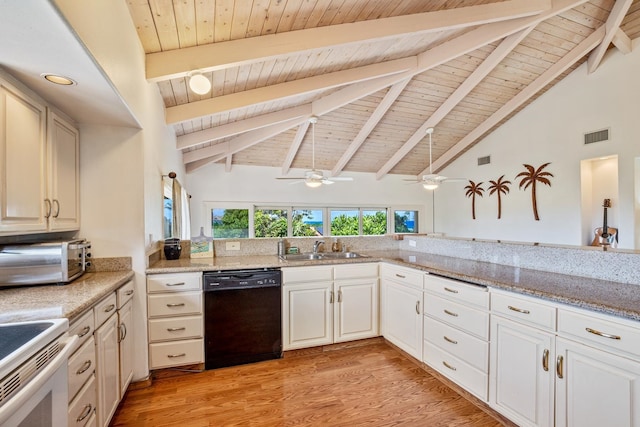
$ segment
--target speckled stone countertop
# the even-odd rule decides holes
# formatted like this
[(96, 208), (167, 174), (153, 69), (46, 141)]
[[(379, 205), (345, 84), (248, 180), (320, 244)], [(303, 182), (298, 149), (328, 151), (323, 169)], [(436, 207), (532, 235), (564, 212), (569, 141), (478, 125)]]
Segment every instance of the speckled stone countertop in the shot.
[(67, 285), (41, 285), (25, 287), (5, 288), (0, 289), (0, 323), (57, 318), (68, 318), (70, 321), (83, 313), (94, 305), (107, 295), (134, 277), (133, 271), (117, 271), (115, 272), (105, 272), (87, 273)]
[(603, 313), (640, 321), (640, 283), (636, 285), (514, 267), (459, 258), (416, 252), (393, 251), (368, 251), (364, 253), (368, 257), (343, 260), (283, 261), (274, 255), (223, 257), (196, 259), (185, 258), (173, 261), (161, 260), (146, 270), (148, 274), (196, 271), (209, 271), (252, 268), (292, 267), (296, 266), (383, 261), (418, 269), (434, 274), (475, 284), (512, 291)]

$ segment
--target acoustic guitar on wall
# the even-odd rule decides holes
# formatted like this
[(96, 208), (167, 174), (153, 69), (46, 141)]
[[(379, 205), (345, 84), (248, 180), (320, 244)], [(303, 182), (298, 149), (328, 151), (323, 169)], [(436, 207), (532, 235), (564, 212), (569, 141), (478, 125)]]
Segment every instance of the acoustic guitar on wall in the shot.
[(594, 239), (591, 244), (591, 246), (596, 246), (617, 247), (618, 237), (617, 238), (618, 229), (612, 227), (608, 227), (607, 222), (607, 209), (611, 207), (611, 203), (610, 199), (604, 199), (603, 206), (603, 227), (599, 227), (595, 229), (595, 235)]

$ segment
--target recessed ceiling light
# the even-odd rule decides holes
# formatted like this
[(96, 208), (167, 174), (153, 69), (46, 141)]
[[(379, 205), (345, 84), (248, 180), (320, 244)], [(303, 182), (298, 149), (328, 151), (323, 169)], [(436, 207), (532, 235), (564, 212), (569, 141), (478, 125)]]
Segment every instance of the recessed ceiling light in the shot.
[(48, 81), (55, 84), (67, 86), (74, 85), (78, 84), (73, 80), (67, 77), (60, 75), (48, 73), (44, 73), (40, 75)]

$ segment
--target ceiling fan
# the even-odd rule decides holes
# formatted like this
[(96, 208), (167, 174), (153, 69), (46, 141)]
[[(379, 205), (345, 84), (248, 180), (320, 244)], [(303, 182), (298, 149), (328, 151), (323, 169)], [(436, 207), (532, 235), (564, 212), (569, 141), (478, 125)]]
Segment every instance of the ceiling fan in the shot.
[(314, 188), (320, 187), (322, 184), (329, 185), (337, 181), (352, 181), (353, 177), (326, 177), (323, 171), (315, 169), (315, 123), (317, 123), (317, 117), (313, 116), (308, 120), (312, 125), (312, 169), (305, 172), (304, 177), (279, 177), (275, 179), (284, 180), (297, 180), (293, 183), (300, 183), (304, 182), (307, 187)]
[(457, 178), (450, 178), (436, 174), (432, 173), (432, 135), (435, 128), (431, 127), (426, 129), (426, 132), (429, 136), (429, 174), (424, 175), (418, 180), (404, 180), (407, 181), (411, 181), (414, 183), (422, 184), (425, 190), (434, 190), (438, 188), (441, 183), (448, 182), (461, 181), (465, 181), (465, 179)]

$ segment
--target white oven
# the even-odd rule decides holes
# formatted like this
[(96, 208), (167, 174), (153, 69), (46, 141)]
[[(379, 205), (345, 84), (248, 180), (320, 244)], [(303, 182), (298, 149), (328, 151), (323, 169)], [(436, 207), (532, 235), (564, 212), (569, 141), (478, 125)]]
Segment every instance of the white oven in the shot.
[(67, 427), (68, 386), (67, 381), (67, 370), (68, 358), (76, 345), (78, 336), (67, 337), (68, 322), (66, 318), (41, 321), (16, 323), (0, 325), (0, 427)]

